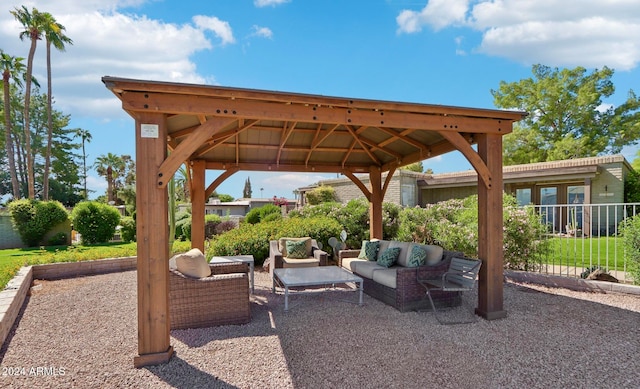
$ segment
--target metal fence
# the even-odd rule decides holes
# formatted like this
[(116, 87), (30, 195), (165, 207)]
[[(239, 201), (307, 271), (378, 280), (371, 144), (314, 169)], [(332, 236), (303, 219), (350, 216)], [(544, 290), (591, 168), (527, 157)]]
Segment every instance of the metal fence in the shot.
[(547, 225), (547, 232), (545, 238), (550, 238), (550, 249), (541, 267), (540, 272), (547, 274), (559, 275), (573, 277), (580, 277), (583, 272), (599, 267), (607, 271), (621, 282), (632, 282), (631, 278), (627, 273), (629, 263), (624, 254), (623, 239), (620, 235), (620, 226), (623, 221), (640, 213), (640, 203), (613, 203), (605, 204), (531, 205), (541, 217), (541, 221)]

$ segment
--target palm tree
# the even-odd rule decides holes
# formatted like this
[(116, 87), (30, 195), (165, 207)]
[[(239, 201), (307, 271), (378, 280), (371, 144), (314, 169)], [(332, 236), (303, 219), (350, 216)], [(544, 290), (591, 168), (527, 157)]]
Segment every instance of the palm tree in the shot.
[(11, 56), (1, 51), (0, 52), (0, 67), (2, 70), (2, 75), (4, 95), (4, 109), (5, 131), (5, 146), (7, 153), (10, 175), (12, 184), (13, 196), (16, 200), (20, 198), (20, 190), (16, 170), (13, 147), (11, 126), (10, 87), (10, 79), (13, 79), (15, 84), (22, 87), (22, 82), (20, 78), (24, 76), (24, 65), (22, 62), (24, 58)]
[(22, 5), (22, 8), (16, 8), (10, 13), (23, 25), (24, 29), (19, 35), (20, 39), (23, 40), (28, 37), (31, 42), (27, 63), (25, 96), (24, 111), (24, 126), (27, 168), (28, 182), (28, 196), (31, 200), (35, 198), (35, 187), (34, 162), (31, 148), (30, 123), (29, 110), (30, 106), (32, 74), (33, 74), (33, 60), (36, 48), (37, 41), (41, 39), (43, 32), (43, 20), (42, 15), (36, 8), (32, 8), (31, 14), (26, 7)]
[(92, 137), (89, 131), (79, 128), (75, 130), (75, 137), (81, 137), (82, 141), (83, 170), (84, 192), (84, 199), (86, 200), (88, 199), (87, 182), (87, 175), (86, 156), (87, 158), (85, 147), (85, 143), (89, 143), (92, 139)]
[(46, 151), (45, 156), (45, 164), (43, 176), (43, 199), (48, 201), (49, 193), (49, 175), (51, 160), (51, 150), (53, 130), (52, 113), (52, 91), (51, 68), (51, 46), (55, 47), (58, 51), (65, 51), (65, 43), (69, 44), (73, 44), (72, 40), (64, 34), (65, 27), (56, 21), (56, 20), (49, 12), (41, 13), (43, 21), (43, 27), (46, 43), (47, 79), (48, 88), (47, 91), (47, 126), (48, 130)]
[[(106, 156), (102, 155), (97, 158), (94, 164), (94, 167), (98, 174), (106, 178), (108, 187), (107, 190), (107, 196), (108, 202), (116, 202), (114, 190), (118, 172), (124, 171), (125, 163), (122, 158), (109, 152)], [(116, 175), (113, 174), (115, 170)]]

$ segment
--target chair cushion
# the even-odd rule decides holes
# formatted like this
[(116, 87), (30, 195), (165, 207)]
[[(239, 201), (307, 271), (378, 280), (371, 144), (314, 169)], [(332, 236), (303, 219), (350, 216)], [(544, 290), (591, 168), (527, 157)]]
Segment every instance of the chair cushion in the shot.
[(441, 246), (435, 245), (419, 245), (427, 252), (427, 256), (425, 264), (428, 265), (435, 265), (441, 262), (442, 260), (444, 250)]
[(361, 250), (358, 256), (359, 259), (366, 259), (370, 261), (375, 261), (377, 257), (379, 246), (379, 241), (363, 241)]
[(388, 247), (391, 248), (399, 248), (400, 250), (399, 255), (398, 253), (397, 263), (399, 266), (408, 267), (409, 248), (414, 243), (410, 242), (391, 241)]
[(384, 269), (376, 270), (373, 274), (373, 281), (379, 284), (384, 285), (392, 289), (396, 289), (397, 283), (397, 268), (390, 268), (388, 269)]
[(174, 261), (177, 270), (184, 275), (195, 278), (200, 278), (209, 277), (211, 274), (211, 270), (203, 253), (198, 248), (194, 248), (185, 253), (174, 256), (169, 262)]
[(290, 258), (300, 259), (308, 257), (306, 250), (306, 241), (302, 240), (286, 240), (286, 247), (287, 257)]
[(411, 248), (408, 260), (408, 267), (417, 267), (426, 264), (427, 254), (426, 250), (418, 245), (412, 245)]
[(380, 256), (389, 246), (391, 242), (392, 241), (384, 240), (378, 240), (379, 244), (378, 254), (376, 258), (376, 259), (380, 257)]
[(401, 252), (401, 247), (391, 247), (386, 250), (380, 256), (377, 260), (377, 264), (386, 268), (391, 266), (397, 261), (399, 256)]
[(305, 241), (306, 258), (312, 256), (312, 240), (310, 237), (294, 238), (287, 237), (283, 237), (278, 240), (278, 249), (284, 258), (288, 256), (286, 244), (287, 241)]
[(308, 257), (299, 259), (297, 258), (283, 257), (283, 268), (306, 267), (312, 267), (319, 266), (320, 260), (313, 257)]

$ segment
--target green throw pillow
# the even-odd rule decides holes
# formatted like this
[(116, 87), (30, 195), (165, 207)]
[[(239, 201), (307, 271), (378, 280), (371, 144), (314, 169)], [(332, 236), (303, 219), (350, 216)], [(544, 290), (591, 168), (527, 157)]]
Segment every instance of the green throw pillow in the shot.
[(304, 240), (298, 241), (294, 241), (286, 240), (286, 250), (288, 258), (300, 259), (307, 258), (306, 249), (306, 243)]
[(408, 261), (408, 267), (416, 267), (424, 265), (426, 262), (427, 256), (427, 252), (421, 246), (413, 245)]
[(379, 241), (363, 241), (361, 251), (358, 256), (359, 259), (366, 259), (370, 261), (375, 261), (376, 259), (379, 246)]
[(388, 268), (394, 264), (397, 260), (401, 251), (401, 247), (392, 247), (394, 248), (389, 248), (383, 252), (377, 260), (377, 264)]

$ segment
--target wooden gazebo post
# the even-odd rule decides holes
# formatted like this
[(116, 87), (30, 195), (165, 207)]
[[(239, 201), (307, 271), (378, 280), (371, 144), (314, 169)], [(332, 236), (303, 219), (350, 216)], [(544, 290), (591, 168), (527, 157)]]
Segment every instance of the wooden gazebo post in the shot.
[(169, 297), (168, 248), (168, 196), (166, 186), (160, 186), (158, 181), (171, 178), (158, 177), (159, 168), (167, 157), (167, 128), (164, 113), (141, 113), (136, 118), (136, 188), (137, 228), (137, 275), (138, 297), (138, 355), (134, 359), (134, 365), (138, 367), (167, 362), (173, 354), (173, 349), (170, 343)]
[(382, 185), (381, 170), (378, 166), (371, 166), (369, 175), (370, 177), (371, 192), (370, 201), (370, 238), (383, 239), (382, 212), (382, 204), (384, 196)]
[(478, 184), (478, 246), (479, 257), (484, 261), (480, 270), (479, 281), (477, 314), (489, 320), (498, 319), (506, 317), (506, 313), (503, 309), (503, 191), (502, 164), (502, 134), (477, 134), (478, 153), (486, 165), (491, 175), (491, 185)]
[(204, 248), (205, 232), (204, 228), (205, 206), (205, 175), (206, 165), (204, 160), (194, 160), (192, 163), (193, 174), (191, 182), (191, 189), (192, 219), (191, 236), (192, 248), (197, 248), (204, 252)]

